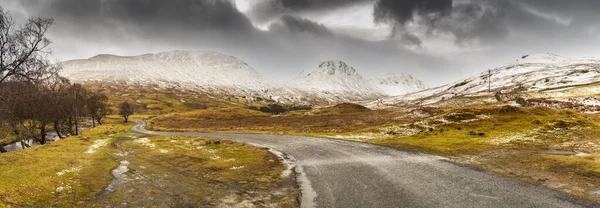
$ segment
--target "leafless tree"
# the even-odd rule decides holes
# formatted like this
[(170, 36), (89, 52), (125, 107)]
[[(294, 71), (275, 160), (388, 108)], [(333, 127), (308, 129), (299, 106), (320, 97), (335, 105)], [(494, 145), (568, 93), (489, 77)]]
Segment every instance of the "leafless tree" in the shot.
[(89, 94), (86, 99), (86, 107), (91, 117), (92, 121), (92, 127), (95, 127), (95, 123), (101, 124), (101, 119), (105, 117), (109, 112), (107, 101), (108, 101), (108, 97), (104, 94), (99, 92), (95, 92)]
[(86, 102), (86, 98), (88, 93), (86, 89), (80, 84), (75, 83), (71, 86), (68, 91), (68, 95), (72, 97), (68, 100), (72, 101), (69, 103), (72, 109), (71, 116), (68, 121), (68, 125), (75, 128), (70, 128), (71, 134), (78, 135), (79, 131), (79, 120), (81, 116), (85, 116), (87, 111), (85, 106)]
[(52, 19), (33, 17), (29, 19), (25, 25), (17, 27), (11, 17), (0, 6), (0, 84), (11, 79), (21, 79), (35, 81), (42, 79), (47, 76), (54, 73), (56, 69), (50, 66), (45, 56), (51, 51), (48, 48), (51, 42), (45, 35), (47, 31), (53, 23)]
[(128, 121), (129, 116), (133, 114), (134, 113), (134, 109), (132, 105), (131, 106), (128, 102), (124, 102), (120, 104), (119, 107), (120, 112), (118, 113), (124, 118), (124, 122), (127, 123)]

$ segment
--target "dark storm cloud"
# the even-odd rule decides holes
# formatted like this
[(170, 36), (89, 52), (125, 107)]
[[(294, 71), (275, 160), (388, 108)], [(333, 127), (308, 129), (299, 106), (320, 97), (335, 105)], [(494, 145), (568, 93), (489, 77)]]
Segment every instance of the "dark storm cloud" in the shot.
[(153, 0), (53, 0), (46, 1), (40, 0), (25, 0), (23, 3), (30, 7), (36, 7), (40, 8), (40, 15), (48, 15), (55, 16), (56, 19), (66, 19), (75, 24), (121, 24), (125, 25), (129, 24), (149, 30), (162, 30), (172, 28), (188, 30), (226, 30), (247, 31), (255, 29), (249, 19), (243, 14), (238, 11), (229, 1), (219, 0), (177, 0), (173, 1)]
[(323, 25), (313, 21), (304, 18), (286, 15), (281, 17), (279, 22), (275, 23), (270, 26), (269, 30), (273, 32), (279, 32), (283, 29), (285, 32), (296, 33), (306, 33), (318, 36), (330, 36), (334, 34), (327, 28)]
[[(229, 0), (0, 0), (2, 6), (13, 5), (11, 13), (18, 17), (39, 16), (55, 18), (55, 23), (49, 34), (54, 43), (51, 48), (65, 59), (90, 57), (100, 53), (128, 55), (175, 50), (210, 50), (233, 55), (243, 60), (267, 77), (288, 78), (303, 70), (315, 67), (323, 60), (336, 59), (347, 61), (366, 76), (395, 72), (405, 72), (424, 79), (433, 85), (446, 82), (479, 72), (483, 69), (497, 66), (524, 54), (548, 52), (579, 56), (599, 54), (596, 46), (600, 41), (600, 1), (592, 0), (334, 0), (269, 0), (253, 1), (247, 13), (240, 13)], [(387, 31), (384, 26), (373, 29), (371, 25), (352, 28), (351, 19), (342, 13), (353, 7), (364, 9), (363, 5), (373, 9), (372, 17), (377, 23), (391, 26), (390, 34), (372, 36), (373, 32)], [(341, 21), (329, 21), (330, 29), (316, 20), (325, 15), (329, 18), (340, 18)], [(254, 24), (264, 28), (267, 22), (274, 22), (267, 30), (257, 29)], [(261, 16), (264, 20), (256, 21), (255, 15)], [(336, 22), (341, 22), (342, 27), (336, 27)]]
[(409, 21), (413, 20), (414, 15), (418, 14), (430, 18), (441, 18), (448, 15), (452, 9), (452, 0), (378, 0), (375, 5), (374, 12), (375, 21), (393, 21), (400, 24), (404, 24)]
[(249, 13), (257, 22), (267, 22), (287, 14), (295, 15), (308, 12), (321, 12), (334, 9), (351, 6), (361, 3), (376, 1), (374, 0), (265, 0), (255, 5)]
[(403, 33), (401, 36), (401, 40), (408, 44), (409, 45), (421, 46), (422, 42), (419, 37), (416, 36), (412, 34), (407, 33)]

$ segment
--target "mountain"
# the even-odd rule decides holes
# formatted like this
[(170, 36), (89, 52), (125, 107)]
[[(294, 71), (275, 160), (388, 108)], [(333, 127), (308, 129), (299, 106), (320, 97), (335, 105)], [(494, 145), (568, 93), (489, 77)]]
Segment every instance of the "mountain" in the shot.
[(379, 89), (389, 96), (397, 96), (405, 94), (419, 91), (424, 90), (428, 88), (423, 82), (415, 78), (410, 75), (407, 75), (399, 73), (390, 73), (383, 77), (380, 77), (369, 79), (369, 81), (371, 84)]
[(449, 84), (406, 95), (387, 98), (382, 101), (377, 102), (389, 105), (395, 105), (420, 103), (425, 104), (434, 103), (451, 98), (463, 96), (471, 97), (492, 94), (496, 92), (509, 92), (513, 91), (528, 92), (542, 92), (559, 89), (600, 82), (600, 61), (592, 59), (571, 59), (548, 53), (546, 54), (526, 55), (518, 59), (514, 62), (498, 68), (487, 70), (472, 77)]
[(234, 57), (214, 52), (198, 52), (173, 51), (154, 54), (146, 54), (138, 56), (99, 55), (88, 59), (67, 61), (60, 63), (62, 67), (61, 75), (77, 82), (96, 81), (108, 81), (125, 82), (129, 84), (157, 84), (163, 86), (168, 86), (172, 85), (194, 87), (205, 89), (223, 89), (237, 91), (257, 91), (265, 89), (268, 85), (256, 71), (244, 62)]
[(368, 80), (359, 75), (354, 68), (341, 61), (324, 61), (315, 69), (303, 72), (296, 78), (291, 81), (291, 87), (321, 96), (338, 97), (351, 97), (357, 99), (370, 99), (382, 97), (384, 95), (383, 91), (371, 85)]
[(201, 52), (171, 51), (159, 53), (134, 56), (98, 55), (88, 59), (73, 60), (59, 63), (62, 68), (61, 75), (79, 83), (94, 82), (112, 82), (136, 85), (157, 85), (162, 88), (169, 87), (176, 87), (226, 95), (231, 95), (252, 100), (272, 100), (282, 102), (336, 103), (360, 100), (378, 99), (387, 95), (397, 95), (422, 89), (425, 85), (410, 76), (400, 75), (391, 75), (390, 77), (368, 80), (363, 77), (352, 67), (341, 61), (325, 61), (314, 69), (302, 73), (296, 78), (288, 82), (276, 82), (264, 79), (259, 73), (243, 61), (235, 57), (213, 52)]

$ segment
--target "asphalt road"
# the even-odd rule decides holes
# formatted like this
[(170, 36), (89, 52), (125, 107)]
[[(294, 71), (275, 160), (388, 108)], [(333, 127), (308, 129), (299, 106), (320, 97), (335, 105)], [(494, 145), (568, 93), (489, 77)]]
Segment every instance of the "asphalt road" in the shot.
[(403, 151), (397, 149), (349, 141), (299, 136), (215, 133), (171, 132), (159, 132), (144, 130), (145, 123), (138, 120), (136, 126), (132, 128), (133, 132), (155, 135), (206, 136), (247, 143), (270, 148), (277, 152), (284, 153), (297, 171), (302, 194), (301, 201), (302, 207), (461, 207), (538, 207), (542, 208), (559, 207), (600, 207), (600, 205), (572, 198), (565, 194), (556, 192), (546, 188), (529, 184), (493, 173), (450, 161), (442, 157)]

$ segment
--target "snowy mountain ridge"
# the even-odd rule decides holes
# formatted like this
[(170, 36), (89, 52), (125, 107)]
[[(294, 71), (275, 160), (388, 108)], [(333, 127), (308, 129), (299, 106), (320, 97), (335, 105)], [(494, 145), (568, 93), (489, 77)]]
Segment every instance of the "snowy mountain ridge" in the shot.
[(406, 75), (401, 73), (390, 73), (385, 76), (376, 78), (369, 79), (369, 82), (374, 86), (378, 88), (382, 91), (387, 95), (392, 96), (397, 96), (419, 91), (424, 90), (428, 88), (423, 82), (415, 78), (410, 75)]
[(509, 92), (515, 90), (529, 92), (540, 92), (549, 90), (558, 89), (600, 82), (600, 61), (592, 59), (570, 59), (553, 54), (548, 53), (521, 57), (517, 61), (498, 68), (487, 70), (469, 78), (452, 83), (414, 93), (410, 93), (402, 96), (390, 97), (378, 102), (387, 105), (409, 104), (417, 102), (421, 104), (430, 104), (451, 98), (461, 96), (474, 96), (487, 95), (499, 92)]
[(356, 72), (354, 68), (341, 61), (323, 61), (316, 69), (302, 72), (299, 76), (291, 81), (291, 86), (298, 89), (319, 94), (328, 94), (332, 96), (339, 96), (349, 95), (363, 99), (376, 98), (384, 95), (382, 91), (370, 85), (368, 81)]
[(83, 82), (90, 81), (122, 81), (135, 84), (146, 84), (150, 83), (157, 84), (177, 83), (186, 86), (193, 86), (205, 88), (226, 88), (230, 90), (244, 90), (248, 88), (252, 90), (262, 90), (268, 85), (260, 75), (259, 73), (242, 61), (234, 57), (214, 52), (197, 52), (174, 51), (154, 54), (146, 54), (138, 56), (129, 56), (129, 57), (110, 55), (101, 55), (95, 56), (89, 59), (68, 61), (60, 63), (63, 69), (62, 75), (75, 81)]
[[(244, 62), (232, 56), (225, 55), (215, 52), (200, 52), (173, 51), (153, 54), (147, 54), (136, 56), (98, 55), (88, 59), (74, 60), (59, 63), (62, 69), (60, 74), (76, 82), (92, 82), (97, 81), (120, 82), (143, 85), (154, 84), (164, 87), (180, 87), (197, 89), (233, 95), (272, 98), (278, 101), (293, 101), (318, 99), (331, 102), (373, 99), (389, 95), (385, 89), (375, 86), (362, 76), (352, 67), (341, 61), (325, 61), (314, 69), (303, 72), (296, 78), (289, 82), (279, 83), (264, 79), (258, 72)], [(399, 88), (411, 88), (403, 86), (404, 81), (396, 82)]]

